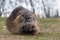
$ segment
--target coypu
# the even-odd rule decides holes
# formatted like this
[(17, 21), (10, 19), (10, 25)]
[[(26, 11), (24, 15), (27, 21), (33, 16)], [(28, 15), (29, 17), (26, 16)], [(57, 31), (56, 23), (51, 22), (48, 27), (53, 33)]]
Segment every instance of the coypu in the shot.
[(40, 33), (39, 23), (38, 19), (35, 14), (36, 13), (32, 12), (25, 8), (21, 6), (20, 6), (16, 8), (15, 8), (11, 14), (7, 19), (6, 22), (7, 29), (13, 34), (31, 34), (36, 35)]

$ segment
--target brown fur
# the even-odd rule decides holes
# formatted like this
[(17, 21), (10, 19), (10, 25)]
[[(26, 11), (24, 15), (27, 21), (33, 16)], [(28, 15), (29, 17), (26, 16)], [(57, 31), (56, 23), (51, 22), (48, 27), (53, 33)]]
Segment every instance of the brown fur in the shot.
[[(7, 28), (11, 33), (16, 34), (22, 34), (21, 31), (21, 29), (24, 24), (21, 19), (26, 20), (20, 15), (24, 14), (24, 16), (27, 12), (27, 14), (31, 14), (32, 18), (35, 20), (31, 26), (30, 26), (29, 30), (32, 28), (30, 27), (34, 25), (34, 29), (35, 27), (34, 31), (36, 28), (36, 32), (34, 32), (30, 33), (36, 35), (40, 33), (39, 24), (39, 23), (38, 19), (34, 13), (28, 10), (21, 6), (19, 7), (18, 7), (15, 9), (13, 11), (9, 17), (7, 19), (6, 24)], [(21, 22), (22, 22), (22, 23), (21, 24)], [(26, 28), (27, 28), (27, 27), (26, 26)]]

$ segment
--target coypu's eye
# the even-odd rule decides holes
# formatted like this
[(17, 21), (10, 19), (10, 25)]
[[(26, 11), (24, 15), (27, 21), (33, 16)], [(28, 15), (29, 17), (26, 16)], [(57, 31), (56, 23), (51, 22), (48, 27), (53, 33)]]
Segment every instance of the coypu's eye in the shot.
[(20, 10), (17, 14), (17, 15), (21, 15), (21, 11)]
[(20, 16), (25, 16), (23, 14)]
[(21, 13), (18, 13), (19, 16)]
[(18, 13), (17, 16), (21, 15), (21, 13)]

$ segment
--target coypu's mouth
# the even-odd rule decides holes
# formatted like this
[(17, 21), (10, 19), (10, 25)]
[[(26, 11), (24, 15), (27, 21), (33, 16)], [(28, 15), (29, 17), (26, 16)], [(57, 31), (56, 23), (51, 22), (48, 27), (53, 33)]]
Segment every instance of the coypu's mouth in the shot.
[(23, 34), (32, 34), (37, 31), (36, 30), (35, 26), (30, 25), (27, 25), (23, 26), (20, 30), (22, 35)]

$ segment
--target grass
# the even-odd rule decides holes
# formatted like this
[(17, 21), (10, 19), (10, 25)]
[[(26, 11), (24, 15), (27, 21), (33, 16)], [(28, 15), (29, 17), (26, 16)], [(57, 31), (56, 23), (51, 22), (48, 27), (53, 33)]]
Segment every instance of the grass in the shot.
[(5, 17), (1, 18), (0, 16), (0, 27), (1, 27), (6, 24), (5, 23), (6, 18)]
[[(0, 17), (0, 32), (1, 36), (0, 34), (0, 40), (60, 40), (60, 18), (51, 18), (43, 19), (39, 19), (40, 21), (40, 25), (41, 31), (40, 35), (36, 36), (28, 35), (30, 36), (26, 35), (14, 35), (10, 34), (10, 35), (7, 34), (7, 30), (1, 30), (5, 28), (2, 27), (5, 25), (6, 18), (5, 17), (1, 18), (3, 17)], [(6, 34), (3, 34), (4, 33)]]

